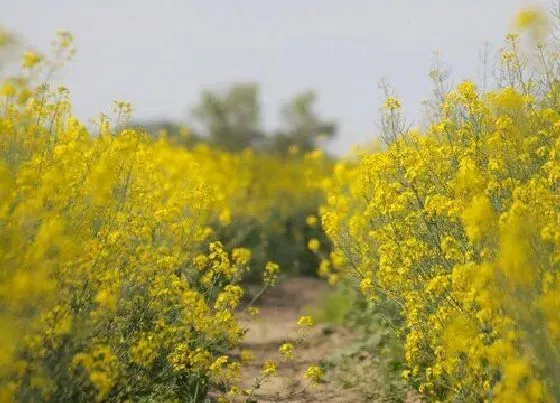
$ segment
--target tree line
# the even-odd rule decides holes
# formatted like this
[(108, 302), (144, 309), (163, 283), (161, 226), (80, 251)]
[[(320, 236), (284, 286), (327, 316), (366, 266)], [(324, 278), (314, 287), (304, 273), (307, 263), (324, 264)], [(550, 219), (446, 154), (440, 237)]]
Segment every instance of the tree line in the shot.
[(171, 142), (182, 145), (189, 146), (199, 143), (207, 143), (215, 147), (233, 152), (238, 152), (248, 148), (263, 152), (285, 155), (295, 151), (300, 152), (307, 152), (317, 148), (322, 140), (332, 139), (337, 133), (337, 123), (333, 120), (322, 117), (317, 110), (317, 93), (312, 90), (302, 91), (280, 107), (280, 128), (268, 132), (263, 128), (258, 84), (250, 82), (235, 83), (224, 89), (206, 89), (201, 92), (199, 101), (192, 109), (187, 126), (173, 120), (145, 121), (137, 121), (130, 125), (143, 128), (153, 137), (157, 137), (164, 132)]

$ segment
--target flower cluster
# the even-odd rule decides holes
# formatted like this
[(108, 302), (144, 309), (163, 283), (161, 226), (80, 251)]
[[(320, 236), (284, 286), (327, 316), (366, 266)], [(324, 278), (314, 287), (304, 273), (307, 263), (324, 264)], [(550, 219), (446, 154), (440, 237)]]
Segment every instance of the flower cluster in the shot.
[[(127, 102), (115, 101), (115, 119), (101, 115), (90, 130), (73, 116), (67, 88), (50, 88), (42, 78), (74, 54), (71, 34), (60, 31), (54, 44), (56, 61), (32, 50), (22, 54), (22, 74), (0, 80), (0, 379), (0, 401), (152, 400), (157, 401), (202, 400), (211, 388), (225, 390), (235, 383), (240, 364), (225, 353), (236, 349), (245, 331), (238, 325), (236, 313), (244, 293), (238, 282), (255, 262), (252, 251), (231, 240), (245, 238), (231, 222), (283, 222), (293, 206), (310, 201), (319, 190), (317, 179), (327, 167), (319, 152), (287, 161), (270, 155), (258, 155), (249, 150), (235, 155), (200, 145), (190, 148), (174, 146), (163, 137), (154, 141), (143, 132), (126, 127), (133, 107)], [(281, 267), (268, 260), (260, 268), (265, 288), (275, 283)], [(0, 32), (0, 47), (12, 42)], [(267, 363), (266, 372), (271, 376), (275, 369)]]
[[(448, 93), (442, 92), (430, 115), (431, 125), (425, 134), (407, 128), (398, 112), (400, 103), (391, 98), (386, 102), (382, 122), (385, 145), (378, 150), (338, 164), (332, 177), (325, 185), (327, 203), (322, 207), (322, 224), (335, 246), (335, 252), (344, 255), (344, 265), (335, 272), (359, 279), (360, 291), (388, 315), (398, 312), (392, 320), (404, 345), (407, 368), (403, 374), (426, 398), (441, 401), (545, 402), (559, 399), (560, 321), (560, 101), (558, 95), (558, 58), (541, 50), (542, 71), (546, 72), (541, 80), (523, 70), (527, 65), (517, 45), (518, 35), (508, 35), (507, 58), (502, 57), (503, 83), (497, 90), (482, 93), (473, 82), (465, 81)], [(520, 24), (531, 24), (532, 15), (522, 15)], [(335, 270), (327, 263), (322, 266), (324, 276)]]

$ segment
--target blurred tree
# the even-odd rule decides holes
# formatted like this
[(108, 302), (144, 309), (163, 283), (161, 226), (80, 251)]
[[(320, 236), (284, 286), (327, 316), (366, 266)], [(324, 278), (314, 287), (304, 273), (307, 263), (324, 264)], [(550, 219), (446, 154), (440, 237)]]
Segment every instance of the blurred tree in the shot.
[(193, 110), (193, 115), (201, 128), (203, 135), (207, 136), (212, 144), (230, 151), (239, 151), (255, 145), (264, 138), (260, 118), (260, 108), (258, 96), (258, 85), (254, 83), (235, 83), (224, 94), (211, 90), (203, 90), (200, 102)]
[(152, 139), (157, 139), (165, 136), (171, 144), (188, 147), (192, 146), (198, 143), (204, 142), (203, 138), (195, 133), (194, 133), (192, 129), (174, 121), (164, 119), (160, 120), (154, 120), (138, 122), (134, 122), (127, 125), (127, 127), (145, 130)]
[(226, 91), (206, 90), (202, 91), (199, 103), (191, 111), (198, 130), (196, 135), (191, 126), (188, 130), (178, 123), (167, 120), (142, 122), (132, 126), (143, 128), (155, 139), (164, 133), (173, 144), (189, 146), (201, 142), (206, 142), (223, 149), (235, 152), (250, 147), (258, 151), (275, 153), (284, 155), (293, 150), (308, 152), (318, 147), (321, 139), (328, 140), (336, 135), (336, 122), (321, 117), (316, 110), (317, 96), (314, 91), (308, 90), (300, 93), (283, 105), (280, 111), (281, 128), (267, 136), (261, 126), (260, 109), (257, 83), (234, 83)]
[(294, 147), (303, 152), (309, 151), (317, 147), (320, 138), (329, 139), (335, 136), (337, 127), (335, 122), (331, 120), (326, 120), (319, 116), (315, 109), (317, 98), (316, 92), (309, 90), (297, 95), (290, 101), (283, 106), (280, 112), (281, 115), (282, 129), (276, 133), (272, 139), (272, 147), (274, 151), (285, 154)]

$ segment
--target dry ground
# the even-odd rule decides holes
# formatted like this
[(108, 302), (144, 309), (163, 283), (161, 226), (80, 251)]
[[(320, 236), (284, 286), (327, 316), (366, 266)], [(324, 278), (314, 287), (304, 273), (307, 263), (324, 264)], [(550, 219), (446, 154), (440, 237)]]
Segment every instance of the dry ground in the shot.
[[(375, 360), (370, 357), (359, 357), (352, 369), (340, 367), (326, 373), (325, 382), (315, 387), (310, 385), (303, 375), (308, 367), (330, 357), (351, 345), (356, 337), (348, 329), (319, 324), (308, 330), (303, 341), (299, 341), (297, 319), (302, 315), (307, 314), (320, 303), (322, 297), (330, 289), (324, 281), (311, 278), (290, 278), (268, 292), (259, 302), (261, 313), (256, 321), (241, 323), (249, 328), (243, 347), (251, 351), (255, 357), (254, 364), (246, 365), (242, 375), (242, 379), (248, 379), (247, 386), (253, 384), (261, 369), (262, 362), (268, 359), (274, 359), (278, 364), (278, 375), (267, 379), (257, 391), (254, 397), (259, 402), (283, 401), (288, 402), (346, 402), (379, 401), (380, 393), (376, 393), (376, 376)], [(282, 361), (278, 348), (283, 342), (296, 342), (296, 358), (292, 361)], [(346, 380), (350, 375), (352, 382)]]

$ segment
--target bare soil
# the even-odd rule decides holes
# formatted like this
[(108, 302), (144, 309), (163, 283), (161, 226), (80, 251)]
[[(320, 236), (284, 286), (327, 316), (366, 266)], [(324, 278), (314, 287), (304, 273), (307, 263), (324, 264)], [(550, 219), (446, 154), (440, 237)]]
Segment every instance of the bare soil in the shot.
[[(335, 371), (327, 371), (324, 382), (314, 387), (304, 376), (305, 370), (311, 365), (317, 364), (326, 359), (336, 352), (348, 346), (355, 338), (351, 331), (342, 327), (332, 327), (321, 323), (307, 330), (304, 337), (298, 335), (297, 319), (302, 315), (308, 314), (320, 303), (321, 299), (329, 290), (329, 286), (323, 281), (311, 278), (290, 278), (269, 291), (258, 303), (261, 313), (258, 318), (241, 324), (249, 328), (242, 348), (252, 351), (254, 358), (253, 364), (245, 365), (241, 379), (247, 379), (247, 386), (254, 385), (262, 369), (262, 364), (265, 360), (272, 359), (277, 363), (278, 375), (265, 379), (253, 397), (259, 402), (272, 402), (276, 401), (293, 402), (358, 402), (371, 400), (365, 398), (359, 385), (353, 388), (343, 387), (340, 381), (340, 375)], [(277, 349), (283, 342), (293, 342), (296, 346), (295, 360), (284, 361)], [(374, 373), (369, 373), (368, 377), (375, 377)]]

